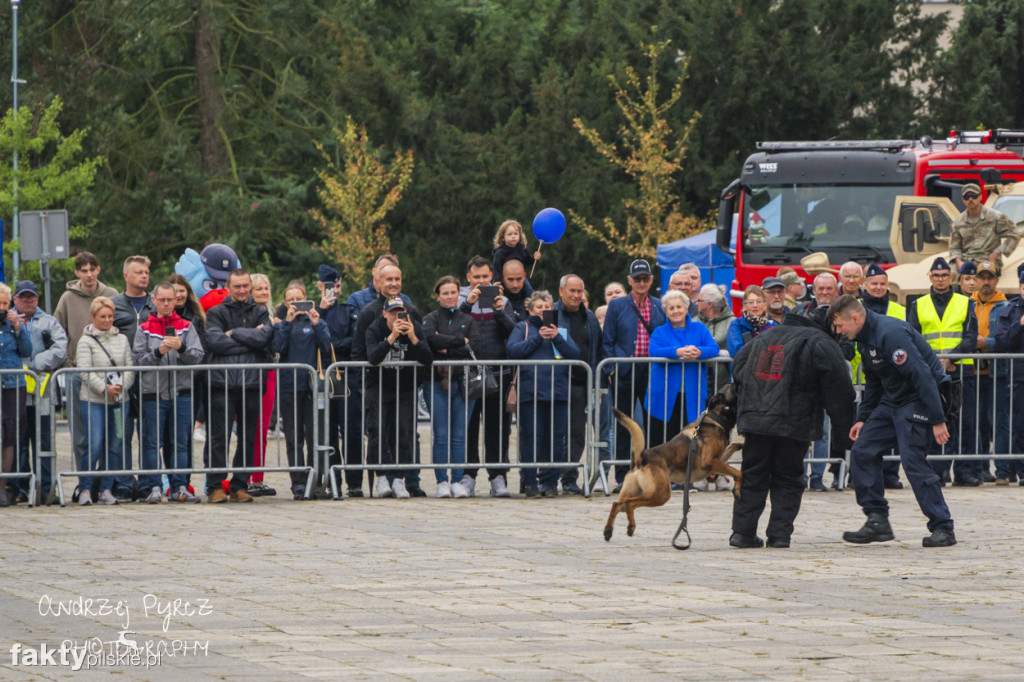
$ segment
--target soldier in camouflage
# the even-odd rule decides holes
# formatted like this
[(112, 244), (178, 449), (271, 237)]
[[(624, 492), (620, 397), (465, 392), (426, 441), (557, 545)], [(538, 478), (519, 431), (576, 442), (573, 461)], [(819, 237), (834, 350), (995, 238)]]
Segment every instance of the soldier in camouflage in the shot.
[(955, 262), (958, 269), (966, 261), (980, 262), (986, 260), (995, 263), (997, 270), (1001, 271), (1002, 257), (1010, 255), (1017, 246), (1019, 239), (1015, 225), (1006, 215), (982, 205), (980, 188), (975, 182), (963, 185), (961, 192), (966, 209), (953, 222), (950, 239), (950, 258)]

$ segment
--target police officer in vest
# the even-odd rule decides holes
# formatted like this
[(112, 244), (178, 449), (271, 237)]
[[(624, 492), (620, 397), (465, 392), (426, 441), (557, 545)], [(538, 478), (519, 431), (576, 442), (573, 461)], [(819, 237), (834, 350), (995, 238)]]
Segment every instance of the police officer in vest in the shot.
[[(905, 307), (889, 299), (888, 278), (886, 270), (874, 263), (867, 267), (863, 284), (861, 300), (865, 308), (877, 314), (887, 316), (906, 321), (906, 311)], [(886, 489), (902, 489), (903, 485), (899, 478), (899, 461), (894, 461), (883, 461), (884, 483)], [(853, 360), (854, 378), (855, 382), (863, 383), (863, 377), (860, 372), (861, 357), (859, 351)]]
[(856, 341), (864, 359), (865, 388), (850, 438), (854, 442), (851, 451), (851, 475), (857, 501), (868, 518), (860, 530), (843, 533), (844, 541), (859, 544), (892, 540), (894, 536), (888, 520), (888, 504), (885, 498), (882, 457), (895, 447), (919, 505), (928, 520), (929, 536), (923, 539), (923, 547), (944, 547), (956, 544), (953, 521), (942, 494), (939, 476), (928, 464), (926, 450), (930, 440), (944, 445), (949, 439), (939, 385), (952, 383), (931, 348), (906, 322), (866, 310), (861, 302), (845, 294), (833, 304), (829, 312), (836, 331)]
[[(907, 310), (907, 322), (924, 337), (930, 347), (938, 354), (974, 353), (977, 346), (977, 321), (974, 310), (974, 303), (969, 297), (953, 292), (950, 266), (944, 258), (938, 256), (932, 264), (929, 276), (932, 286), (929, 293), (911, 302)], [(949, 424), (952, 436), (945, 450), (947, 454), (975, 454), (975, 427), (976, 385), (973, 359), (953, 361), (944, 358), (941, 362), (947, 374), (963, 382), (963, 401), (961, 414)], [(971, 487), (981, 485), (975, 473), (976, 463), (968, 461), (956, 461), (953, 466), (954, 485)], [(942, 477), (942, 483), (948, 482), (950, 465), (948, 461), (931, 461), (932, 468)], [(942, 452), (937, 447), (930, 454)]]

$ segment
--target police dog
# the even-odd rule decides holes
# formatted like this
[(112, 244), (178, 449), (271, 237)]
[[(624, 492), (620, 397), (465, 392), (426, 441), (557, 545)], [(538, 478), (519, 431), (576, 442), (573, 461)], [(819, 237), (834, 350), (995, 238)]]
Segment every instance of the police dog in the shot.
[(632, 419), (616, 409), (616, 420), (630, 432), (633, 456), (633, 467), (624, 479), (618, 499), (612, 506), (603, 532), (606, 542), (612, 538), (614, 521), (621, 508), (625, 510), (628, 520), (627, 535), (633, 536), (636, 525), (633, 511), (638, 507), (655, 507), (664, 505), (671, 498), (671, 483), (686, 483), (687, 466), (693, 438), (697, 441), (696, 455), (691, 472), (691, 481), (703, 480), (711, 473), (733, 476), (735, 480), (733, 495), (739, 499), (743, 473), (727, 464), (732, 455), (743, 448), (743, 442), (729, 443), (730, 434), (736, 422), (737, 397), (732, 384), (727, 384), (709, 400), (707, 412), (668, 442), (649, 449), (644, 448), (645, 439), (641, 427)]

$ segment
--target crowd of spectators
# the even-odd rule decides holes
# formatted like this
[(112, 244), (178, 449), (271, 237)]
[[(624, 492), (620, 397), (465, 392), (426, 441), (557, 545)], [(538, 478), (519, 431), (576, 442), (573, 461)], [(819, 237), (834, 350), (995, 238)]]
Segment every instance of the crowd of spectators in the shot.
[[(37, 455), (52, 449), (54, 424), (49, 375), (62, 366), (77, 369), (67, 376), (65, 395), (78, 479), (73, 498), (79, 505), (202, 501), (188, 469), (206, 468), (201, 491), (210, 503), (245, 502), (277, 492), (264, 481), (269, 434), (284, 438), (291, 494), (298, 501), (329, 494), (407, 498), (427, 495), (420, 478), (421, 447), (415, 417), (421, 391), (431, 422), (430, 460), (438, 498), (472, 498), (483, 467), (492, 497), (509, 497), (510, 443), (517, 442), (521, 494), (531, 498), (582, 493), (577, 474), (588, 440), (590, 386), (599, 385), (600, 460), (618, 460), (610, 486), (624, 479), (630, 457), (630, 438), (611, 416), (613, 406), (642, 424), (651, 447), (674, 437), (703, 410), (708, 396), (729, 380), (729, 363), (708, 363), (712, 358), (734, 356), (743, 346), (790, 315), (807, 315), (844, 293), (857, 293), (871, 306), (886, 293), (857, 264), (845, 264), (838, 275), (819, 273), (810, 287), (786, 269), (742, 293), (742, 315), (736, 317), (721, 286), (701, 283), (700, 269), (688, 263), (673, 274), (663, 298), (652, 296), (653, 273), (647, 260), (632, 261), (625, 283), (605, 283), (602, 302), (592, 301), (582, 277), (569, 273), (560, 278), (557, 295), (531, 287), (527, 273), (540, 252), (530, 253), (520, 224), (507, 220), (496, 235), (493, 259), (473, 255), (461, 277), (446, 274), (436, 281), (430, 313), (424, 316), (402, 290), (402, 271), (396, 255), (378, 257), (368, 286), (342, 299), (340, 272), (321, 264), (312, 293), (300, 279), (288, 283), (276, 307), (267, 276), (236, 269), (227, 274), (224, 300), (205, 312), (185, 278), (176, 275), (150, 288), (148, 258), (133, 255), (123, 263), (124, 290), (120, 293), (100, 281), (100, 264), (88, 251), (75, 256), (75, 274), (51, 317), (38, 307), (38, 291), (31, 281), (0, 289), (0, 368), (33, 370), (40, 379), (38, 387), (19, 374), (2, 375), (2, 464), (4, 473), (37, 467), (41, 499), (53, 501), (50, 461)], [(1021, 317), (983, 276), (976, 299), (985, 316), (979, 344), (1016, 350)], [(1007, 362), (999, 371), (983, 373), (985, 395), (1004, 397), (1008, 390)], [(0, 494), (0, 506), (26, 498), (27, 480), (10, 477)], [(701, 490), (728, 490), (730, 480), (715, 476), (694, 485)], [(1008, 429), (993, 428), (990, 414), (985, 428), (995, 431), (997, 451), (1009, 449)], [(827, 436), (812, 446), (817, 460), (836, 455)], [(811, 467), (810, 489), (822, 491), (823, 462)], [(998, 460), (1000, 479), (1016, 477), (1015, 462)], [(364, 362), (330, 378), (327, 369), (335, 363)], [(1009, 421), (1008, 401), (998, 400), (1000, 421)], [(653, 359), (602, 364), (603, 358)], [(39, 410), (39, 443), (30, 427)], [(308, 471), (316, 463), (321, 479), (312, 481)], [(859, 362), (850, 344), (846, 359)], [(151, 472), (132, 476), (133, 467)]]

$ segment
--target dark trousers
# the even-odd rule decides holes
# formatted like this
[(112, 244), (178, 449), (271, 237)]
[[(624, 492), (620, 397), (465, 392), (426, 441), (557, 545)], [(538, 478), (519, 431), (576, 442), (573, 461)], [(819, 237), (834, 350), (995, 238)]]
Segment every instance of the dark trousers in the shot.
[(647, 447), (652, 448), (671, 440), (682, 431), (685, 426), (682, 415), (682, 407), (685, 403), (685, 397), (681, 394), (676, 397), (676, 402), (672, 412), (664, 422), (652, 414), (649, 419), (650, 423), (647, 436)]
[[(390, 420), (391, 414), (385, 404), (400, 405), (407, 410), (404, 415), (413, 436), (410, 440), (412, 451), (408, 462), (419, 462), (419, 444), (416, 432), (418, 392), (388, 390), (383, 396), (378, 388), (369, 388), (364, 395), (364, 411), (366, 422), (367, 444), (367, 462), (376, 464), (393, 463), (402, 455), (397, 455), (391, 448), (395, 441), (394, 436), (388, 437), (384, 432), (390, 424), (393, 428), (393, 424)], [(420, 486), (420, 469), (404, 469), (400, 477), (405, 480), (407, 487)], [(389, 472), (389, 478), (394, 478), (393, 474)]]
[[(262, 387), (229, 389), (213, 386), (209, 398), (208, 423), (211, 468), (222, 468), (226, 466), (232, 423), (237, 423), (238, 438), (232, 464), (241, 470), (233, 472), (230, 484), (231, 491), (247, 489), (250, 472), (241, 469), (253, 467), (256, 435), (262, 407)], [(218, 488), (227, 477), (225, 473), (209, 473), (206, 480), (207, 494)]]
[[(362, 451), (364, 427), (363, 395), (359, 390), (351, 389), (348, 396), (329, 399), (330, 424), (327, 442), (333, 448), (329, 462), (331, 466), (341, 464), (343, 452), (346, 466), (357, 467), (362, 464)], [(345, 469), (345, 485), (351, 489), (361, 489), (363, 481), (363, 470), (358, 468)]]
[[(288, 463), (290, 467), (312, 466), (315, 455), (314, 434), (314, 405), (311, 391), (281, 388), (280, 393), (280, 410), (283, 426)], [(307, 474), (299, 471), (290, 472), (292, 492), (303, 492), (307, 481)]]
[[(972, 368), (964, 368), (962, 378), (962, 391), (963, 395), (962, 408), (959, 415), (947, 424), (951, 439), (945, 444), (945, 454), (976, 454), (976, 427), (977, 381)], [(978, 475), (980, 468), (978, 461), (957, 461), (952, 462), (953, 475), (957, 477)], [(948, 476), (951, 462), (947, 460), (928, 462), (939, 477)], [(927, 454), (940, 454), (944, 450), (932, 438)], [(957, 379), (960, 370), (951, 375)]]
[[(978, 375), (978, 402), (979, 412), (978, 437), (975, 452), (982, 454), (988, 453), (993, 443), (997, 454), (1009, 454), (1011, 415), (1009, 379), (1005, 376), (993, 376), (996, 367), (992, 367), (989, 374)], [(996, 459), (996, 472), (1007, 476), (1011, 470), (1012, 460)], [(981, 475), (989, 470), (989, 461), (981, 460), (975, 463), (977, 466), (975, 475)]]
[[(1012, 421), (1011, 434), (1012, 450), (1014, 454), (1024, 453), (1024, 376), (1020, 380), (1013, 381)], [(1017, 472), (1019, 478), (1024, 479), (1024, 461), (1018, 460), (1005, 460), (1006, 464), (1005, 474), (1008, 478), (1011, 473)]]
[(384, 469), (383, 473), (391, 479), (407, 479), (411, 469), (388, 469), (387, 465), (402, 464), (412, 464), (417, 450), (416, 416), (417, 412), (417, 393), (413, 391), (399, 393), (396, 397), (393, 393), (387, 399), (379, 403), (380, 421), (381, 463)]
[[(647, 412), (643, 409), (642, 402), (647, 390), (649, 378), (649, 370), (647, 365), (616, 365), (616, 379), (612, 387), (614, 407), (622, 412), (630, 418), (634, 416), (634, 408), (639, 400), (641, 404), (642, 419), (641, 428), (647, 428)], [(632, 458), (632, 442), (629, 432), (616, 422), (615, 451), (615, 459), (631, 462)], [(629, 464), (616, 465), (616, 479), (620, 484), (624, 479), (630, 468)], [(619, 374), (625, 372), (624, 376)]]
[[(587, 404), (588, 390), (586, 385), (571, 384), (570, 389), (570, 400), (568, 404), (568, 462), (578, 462), (585, 453), (587, 422)], [(579, 467), (570, 467), (562, 471), (561, 480), (566, 483), (576, 482)]]
[(758, 523), (770, 493), (771, 511), (766, 531), (769, 540), (788, 540), (792, 535), (795, 519), (799, 513), (804, 487), (804, 460), (810, 442), (775, 436), (747, 433), (742, 458), (742, 493), (739, 499), (734, 500), (732, 528), (734, 533), (750, 537), (756, 536)]
[[(953, 530), (953, 522), (941, 491), (939, 475), (925, 458), (929, 442), (934, 442), (931, 425), (913, 420), (913, 414), (924, 414), (924, 408), (919, 400), (899, 408), (882, 403), (871, 412), (851, 450), (851, 478), (858, 503), (866, 514), (879, 513), (888, 517), (888, 503), (884, 496), (884, 482), (880, 458), (894, 448), (899, 452), (900, 460), (922, 512), (928, 519), (928, 530), (933, 531), (940, 528)], [(744, 497), (746, 494), (746, 479), (744, 475)]]
[[(502, 389), (475, 402), (467, 426), (466, 462), (465, 475), (475, 479), (479, 471), (470, 465), (480, 463), (479, 440), (481, 424), (484, 432), (484, 443), (486, 464), (503, 464), (508, 462), (508, 447), (511, 428), (511, 415), (505, 412), (505, 400), (511, 380), (511, 373), (505, 373), (500, 384)], [(507, 476), (508, 468), (488, 468), (488, 479), (492, 480), (498, 476)]]
[[(33, 426), (38, 405), (27, 405), (26, 410), (28, 430), (27, 439), (20, 448), (18, 471), (28, 471), (30, 465), (38, 477), (38, 488), (44, 495), (50, 491), (52, 486), (52, 465), (53, 459), (49, 457), (38, 459), (38, 452), (52, 452), (52, 418), (49, 414), (40, 416), (40, 427), (39, 440), (37, 444), (35, 430)], [(20, 490), (27, 494), (29, 485), (29, 479), (15, 479)]]
[[(567, 461), (566, 437), (567, 419), (567, 403), (563, 401), (541, 401), (523, 400), (519, 406), (519, 446), (521, 463), (554, 463)], [(538, 484), (552, 491), (556, 490), (560, 470), (556, 468), (542, 468), (539, 474), (536, 468), (524, 466), (521, 471), (524, 486), (534, 486)]]

